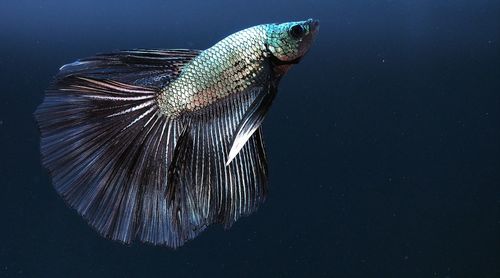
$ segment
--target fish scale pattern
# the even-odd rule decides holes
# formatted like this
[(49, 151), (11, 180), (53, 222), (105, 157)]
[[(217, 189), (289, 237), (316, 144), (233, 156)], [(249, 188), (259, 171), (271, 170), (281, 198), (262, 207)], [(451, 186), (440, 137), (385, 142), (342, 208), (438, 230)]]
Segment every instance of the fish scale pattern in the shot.
[(205, 107), (223, 98), (243, 91), (258, 84), (265, 83), (264, 76), (260, 74), (265, 66), (265, 58), (269, 55), (265, 44), (267, 36), (267, 28), (264, 24), (246, 29), (229, 36), (212, 47), (204, 51), (197, 57), (185, 66), (179, 78), (161, 90), (158, 100), (161, 111), (168, 116), (174, 117), (184, 112), (191, 112)]

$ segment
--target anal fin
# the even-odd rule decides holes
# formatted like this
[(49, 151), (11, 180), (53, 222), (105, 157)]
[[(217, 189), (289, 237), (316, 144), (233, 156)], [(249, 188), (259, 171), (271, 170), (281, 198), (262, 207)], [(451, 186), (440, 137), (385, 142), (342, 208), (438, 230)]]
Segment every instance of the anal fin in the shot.
[(169, 168), (169, 187), (167, 200), (170, 200), (173, 223), (185, 240), (192, 238), (207, 226), (213, 223), (222, 223), (225, 227), (229, 227), (241, 216), (248, 215), (257, 209), (258, 205), (264, 201), (267, 191), (267, 163), (260, 129), (253, 133), (230, 164), (226, 166), (226, 161), (232, 136), (238, 124), (261, 91), (260, 89), (229, 97), (207, 108), (202, 112), (184, 116), (187, 130), (183, 132), (179, 139), (172, 162)]

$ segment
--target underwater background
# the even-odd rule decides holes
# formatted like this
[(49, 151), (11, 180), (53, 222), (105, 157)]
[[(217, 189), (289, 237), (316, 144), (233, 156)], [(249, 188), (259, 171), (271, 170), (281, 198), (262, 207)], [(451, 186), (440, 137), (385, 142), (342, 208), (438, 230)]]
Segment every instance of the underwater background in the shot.
[[(472, 1), (367, 1), (288, 1), (282, 0), (220, 1), (49, 1), (1, 0), (0, 8), (0, 277), (417, 277), (500, 277), (500, 1)], [(128, 246), (102, 238), (73, 210), (67, 207), (52, 187), (47, 171), (40, 166), (39, 133), (32, 114), (42, 100), (45, 89), (61, 65), (96, 53), (135, 48), (183, 48), (206, 49), (231, 33), (262, 23), (303, 20), (311, 17), (320, 19), (321, 25), (317, 39), (310, 52), (281, 82), (278, 96), (264, 124), (264, 132), (269, 161), (269, 196), (256, 214), (240, 219), (229, 231), (216, 224), (178, 250), (135, 243)]]

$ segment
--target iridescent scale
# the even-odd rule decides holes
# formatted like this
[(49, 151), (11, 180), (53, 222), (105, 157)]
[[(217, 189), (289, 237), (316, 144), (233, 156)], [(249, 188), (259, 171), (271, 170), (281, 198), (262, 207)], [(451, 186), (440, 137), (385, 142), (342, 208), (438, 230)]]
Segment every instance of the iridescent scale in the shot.
[(184, 67), (182, 72), (178, 78), (166, 87), (162, 89), (158, 101), (161, 111), (168, 116), (175, 116), (186, 111), (194, 111), (207, 106), (227, 96), (241, 92), (254, 85), (261, 82), (259, 74), (263, 69), (265, 59), (268, 55), (265, 47), (266, 35), (266, 26), (261, 25), (246, 29), (229, 36), (212, 47), (204, 51)]

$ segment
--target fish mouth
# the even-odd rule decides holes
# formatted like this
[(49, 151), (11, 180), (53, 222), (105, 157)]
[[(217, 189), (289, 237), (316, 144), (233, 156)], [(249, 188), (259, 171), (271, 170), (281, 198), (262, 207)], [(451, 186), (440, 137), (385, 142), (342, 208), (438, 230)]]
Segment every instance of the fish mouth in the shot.
[(320, 25), (319, 20), (310, 18), (306, 22), (309, 26), (310, 30), (313, 35), (313, 36), (319, 31), (319, 27)]

